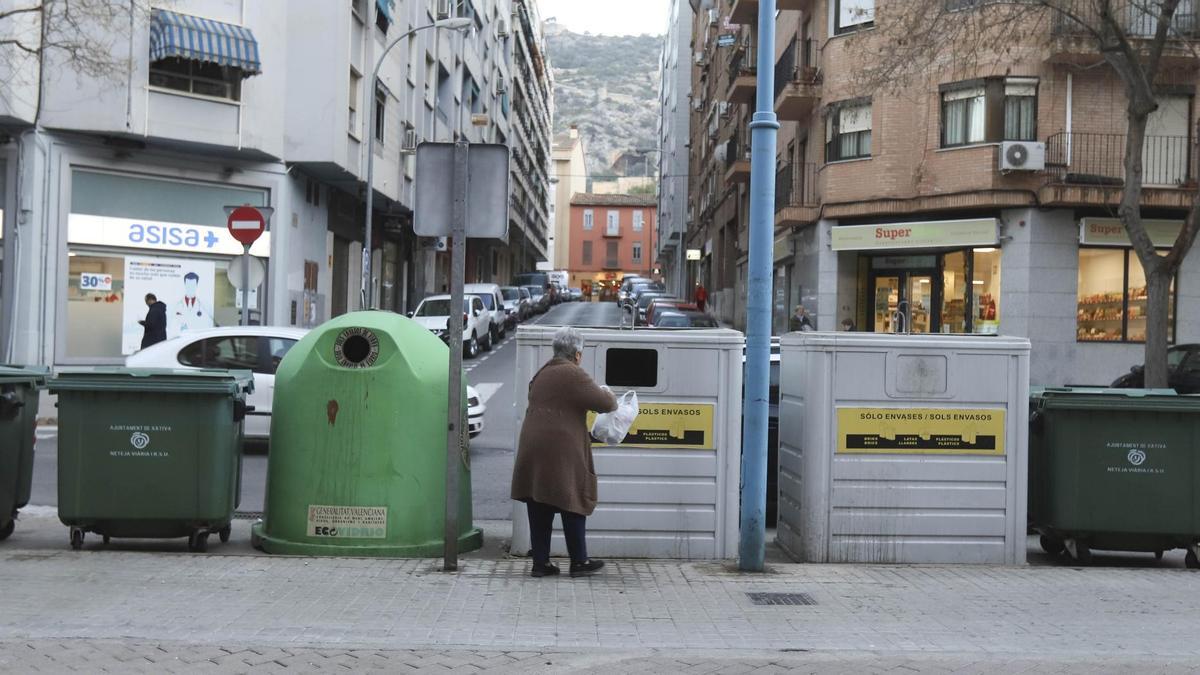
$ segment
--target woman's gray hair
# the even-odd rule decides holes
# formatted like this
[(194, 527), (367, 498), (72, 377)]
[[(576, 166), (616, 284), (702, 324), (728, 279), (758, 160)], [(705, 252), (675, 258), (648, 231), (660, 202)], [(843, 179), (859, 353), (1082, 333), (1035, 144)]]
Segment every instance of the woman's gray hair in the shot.
[(563, 326), (555, 333), (553, 341), (553, 349), (555, 357), (573, 361), (578, 353), (582, 353), (584, 346), (584, 340), (582, 335), (576, 328), (569, 326)]

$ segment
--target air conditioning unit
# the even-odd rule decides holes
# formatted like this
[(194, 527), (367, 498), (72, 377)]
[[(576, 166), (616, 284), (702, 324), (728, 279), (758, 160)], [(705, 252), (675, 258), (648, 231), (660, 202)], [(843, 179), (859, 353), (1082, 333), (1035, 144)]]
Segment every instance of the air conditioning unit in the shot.
[(692, 107), (695, 112), (702, 112), (704, 109), (704, 102), (701, 100), (695, 100)]
[(1045, 143), (1018, 141), (1006, 141), (1001, 144), (999, 167), (1001, 171), (1041, 171), (1045, 169)]
[(708, 12), (709, 24), (713, 25), (717, 24), (719, 16), (718, 10), (714, 8), (715, 9), (709, 9)]
[(442, 20), (450, 18), (453, 14), (453, 9), (451, 0), (437, 0), (436, 15), (437, 20)]
[(415, 154), (417, 148), (418, 140), (417, 132), (415, 128), (408, 128), (405, 133), (404, 140), (401, 150), (401, 154)]
[(727, 101), (720, 101), (718, 107), (720, 116), (723, 118), (728, 118), (732, 112), (732, 108), (731, 104)]
[(705, 52), (701, 51), (694, 52), (694, 61), (696, 65), (703, 66), (707, 65), (707, 56)]
[(507, 89), (506, 84), (503, 79), (497, 79), (495, 86), (495, 95), (498, 97), (503, 96), (507, 93)]
[(496, 29), (496, 35), (497, 39), (502, 40), (507, 39), (510, 35), (510, 28), (508, 23), (502, 19), (498, 21)]

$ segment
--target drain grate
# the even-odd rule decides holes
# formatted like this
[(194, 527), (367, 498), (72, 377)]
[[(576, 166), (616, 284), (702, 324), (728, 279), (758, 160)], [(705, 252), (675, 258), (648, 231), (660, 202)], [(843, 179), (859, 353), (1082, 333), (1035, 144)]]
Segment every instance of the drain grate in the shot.
[(753, 605), (762, 606), (808, 606), (817, 604), (810, 594), (802, 593), (756, 592), (746, 593)]
[(252, 511), (235, 511), (233, 518), (239, 520), (256, 520), (261, 519), (263, 515), (262, 512)]

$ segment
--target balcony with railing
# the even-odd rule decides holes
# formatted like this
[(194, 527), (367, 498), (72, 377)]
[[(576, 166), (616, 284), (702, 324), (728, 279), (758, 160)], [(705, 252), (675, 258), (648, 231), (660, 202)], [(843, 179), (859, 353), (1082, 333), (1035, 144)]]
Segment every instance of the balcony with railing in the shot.
[[(1094, 0), (1069, 0), (1063, 6), (1063, 11), (1054, 11), (1051, 20), (1052, 39), (1049, 60), (1056, 62), (1094, 62), (1101, 59), (1097, 40), (1091, 29), (1104, 25), (1110, 16), (1133, 43), (1146, 45), (1155, 38), (1160, 22), (1160, 3), (1143, 0), (1107, 0), (1101, 4)], [(1163, 55), (1163, 64), (1176, 66), (1187, 64), (1197, 67), (1196, 49), (1200, 40), (1200, 20), (1197, 13), (1198, 0), (1181, 0), (1173, 17)]]
[(743, 41), (734, 46), (729, 65), (729, 87), (725, 99), (731, 103), (751, 104), (754, 100), (757, 82), (756, 78), (757, 68), (757, 54), (754, 44), (743, 37)]
[(750, 181), (751, 165), (749, 157), (749, 145), (743, 142), (744, 135), (738, 131), (725, 144), (725, 171), (724, 178), (726, 184), (741, 183)]
[(780, 120), (795, 121), (804, 121), (819, 104), (822, 95), (819, 47), (815, 39), (796, 39), (790, 42), (775, 67), (775, 89), (774, 93), (775, 109)]
[(786, 164), (777, 170), (775, 192), (775, 223), (776, 227), (802, 225), (814, 222), (820, 218), (820, 202), (817, 189), (817, 163), (800, 163), (798, 164)]
[[(1042, 204), (1050, 206), (1116, 206), (1120, 202), (1125, 172), (1124, 167), (1126, 135), (1082, 132), (1052, 134), (1046, 141), (1046, 182), (1039, 194)], [(1143, 145), (1143, 186), (1142, 207), (1189, 208), (1194, 197), (1197, 184), (1197, 165), (1192, 140), (1185, 136), (1162, 136), (1150, 135), (1145, 138)]]
[[(730, 22), (740, 24), (752, 24), (756, 22), (759, 12), (760, 0), (733, 0), (730, 15)], [(803, 10), (809, 8), (814, 0), (777, 0), (776, 7), (780, 10)]]

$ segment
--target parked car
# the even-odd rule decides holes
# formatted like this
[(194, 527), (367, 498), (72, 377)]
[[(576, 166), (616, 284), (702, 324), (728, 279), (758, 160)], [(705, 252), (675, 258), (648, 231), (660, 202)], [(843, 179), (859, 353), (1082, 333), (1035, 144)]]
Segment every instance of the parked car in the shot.
[[(276, 371), (283, 358), (308, 331), (291, 327), (265, 326), (236, 326), (194, 331), (149, 347), (127, 357), (125, 364), (130, 367), (199, 369), (214, 368), (252, 370), (255, 389), (246, 402), (254, 408), (246, 417), (245, 434), (247, 438), (258, 441), (269, 439)], [(485, 409), (474, 387), (468, 387), (468, 406), (469, 425), (472, 437), (482, 431)]]
[(719, 323), (710, 315), (697, 311), (684, 311), (666, 310), (658, 312), (655, 322), (651, 325), (656, 328), (720, 328)]
[(651, 301), (657, 298), (664, 297), (669, 297), (665, 292), (646, 290), (638, 295), (633, 305), (634, 311), (634, 325), (645, 325), (646, 313), (648, 307)]
[(464, 285), (464, 293), (478, 296), (482, 300), (484, 307), (491, 315), (491, 343), (497, 343), (505, 337), (507, 324), (507, 310), (504, 303), (504, 298), (499, 285), (490, 283), (474, 283)]
[(660, 298), (654, 298), (647, 307), (646, 316), (646, 325), (654, 325), (657, 313), (666, 310), (693, 311), (698, 311), (698, 306), (688, 301), (677, 298), (669, 297), (664, 297)]
[(524, 287), (530, 294), (532, 306), (535, 308), (535, 313), (544, 313), (549, 309), (550, 303), (550, 298), (545, 289), (536, 285), (528, 285)]
[(569, 293), (569, 299), (572, 301), (582, 301), (583, 297), (583, 293), (582, 288), (574, 287), (568, 289)]
[(618, 304), (623, 306), (627, 304), (634, 285), (638, 283), (652, 283), (652, 280), (638, 276), (628, 276), (623, 278), (617, 294), (617, 300)]
[(239, 326), (190, 331), (184, 335), (158, 343), (127, 357), (125, 364), (131, 367), (154, 368), (215, 368), (253, 371), (254, 391), (248, 398), (247, 404), (254, 408), (246, 417), (245, 434), (248, 438), (265, 439), (269, 437), (275, 373), (285, 354), (306, 334), (306, 330), (289, 327), (261, 326)]
[[(486, 311), (480, 297), (468, 294), (464, 299), (462, 326), (464, 353), (468, 358), (474, 358), (482, 350), (490, 350), (492, 346), (491, 335), (491, 313)], [(439, 337), (445, 339), (451, 318), (449, 295), (435, 295), (424, 299), (411, 317)]]
[(550, 275), (545, 272), (530, 272), (513, 275), (513, 285), (518, 286), (536, 286), (544, 290), (548, 288), (550, 281)]
[[(1185, 344), (1170, 347), (1167, 352), (1168, 368), (1168, 386), (1180, 394), (1200, 394), (1200, 344)], [(1119, 377), (1110, 385), (1114, 388), (1144, 388), (1144, 365), (1138, 365), (1131, 368), (1130, 372)]]
[(632, 286), (626, 304), (629, 305), (636, 305), (642, 295), (648, 292), (656, 293), (663, 296), (667, 295), (665, 288), (662, 284), (656, 282), (640, 283), (640, 282)]
[(529, 317), (530, 312), (528, 304), (528, 294), (523, 289), (513, 286), (505, 286), (500, 289), (507, 314), (506, 329), (515, 326), (518, 322), (523, 321)]

